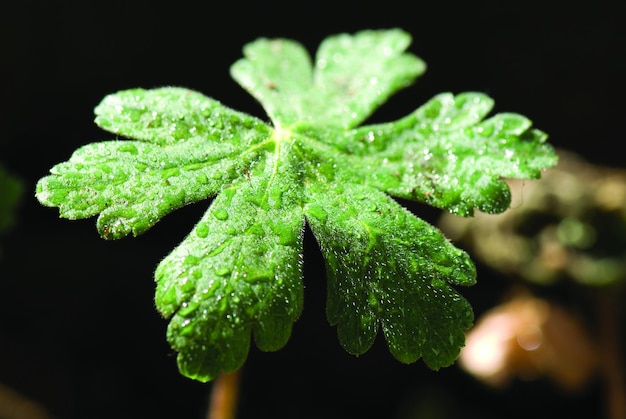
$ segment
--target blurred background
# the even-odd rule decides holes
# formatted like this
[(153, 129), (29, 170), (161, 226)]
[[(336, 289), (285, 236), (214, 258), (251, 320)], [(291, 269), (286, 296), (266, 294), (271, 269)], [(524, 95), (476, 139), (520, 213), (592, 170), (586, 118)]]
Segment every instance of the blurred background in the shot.
[[(261, 107), (229, 77), (229, 66), (241, 56), (242, 45), (260, 36), (296, 38), (313, 53), (319, 42), (330, 34), (368, 29), (400, 27), (414, 35), (410, 51), (427, 61), (428, 71), (415, 85), (393, 97), (371, 120), (384, 121), (402, 117), (439, 92), (484, 91), (496, 100), (495, 112), (519, 112), (551, 136), (549, 141), (558, 148), (576, 153), (595, 166), (623, 168), (624, 87), (626, 31), (617, 1), (567, 3), (478, 1), (382, 2), (258, 2), (59, 1), (27, 0), (0, 4), (0, 184), (7, 184), (0, 199), (13, 217), (0, 226), (0, 418), (121, 418), (205, 418), (212, 384), (197, 383), (178, 375), (174, 354), (165, 340), (166, 321), (160, 318), (153, 305), (153, 271), (158, 262), (182, 240), (209, 205), (208, 201), (177, 210), (141, 237), (106, 242), (98, 237), (94, 220), (60, 221), (57, 210), (40, 206), (33, 196), (36, 181), (83, 144), (112, 138), (93, 124), (93, 109), (105, 95), (125, 88), (176, 85), (197, 90), (235, 109), (264, 117)], [(381, 338), (367, 354), (357, 358), (345, 353), (325, 318), (325, 276), (322, 258), (308, 230), (305, 243), (305, 308), (288, 344), (276, 353), (262, 353), (253, 347), (242, 371), (238, 418), (526, 418), (571, 417), (616, 418), (609, 406), (623, 376), (623, 365), (615, 364), (611, 382), (599, 367), (598, 336), (613, 337), (618, 359), (623, 358), (623, 311), (616, 302), (608, 313), (599, 314), (596, 293), (620, 294), (621, 271), (615, 267), (610, 284), (589, 284), (562, 270), (554, 277), (529, 280), (517, 270), (493, 265), (467, 238), (467, 230), (450, 228), (450, 235), (477, 257), (478, 285), (460, 291), (474, 306), (477, 319), (487, 318), (496, 307), (526, 319), (517, 336), (517, 344), (501, 351), (529, 353), (548, 342), (548, 314), (562, 311), (545, 307), (565, 307), (564, 324), (575, 324), (560, 349), (566, 354), (579, 349), (584, 353), (563, 368), (578, 373), (575, 384), (528, 359), (524, 363), (504, 357), (497, 380), (460, 363), (433, 373), (420, 362), (406, 366), (393, 359)], [(403, 203), (431, 223), (441, 223), (439, 211)], [(563, 230), (575, 245), (592, 221)], [(614, 234), (615, 260), (623, 260), (621, 234)], [(624, 220), (620, 215), (606, 229), (619, 233)], [(598, 331), (611, 320), (608, 335)], [(531, 304), (507, 305), (520, 299)]]

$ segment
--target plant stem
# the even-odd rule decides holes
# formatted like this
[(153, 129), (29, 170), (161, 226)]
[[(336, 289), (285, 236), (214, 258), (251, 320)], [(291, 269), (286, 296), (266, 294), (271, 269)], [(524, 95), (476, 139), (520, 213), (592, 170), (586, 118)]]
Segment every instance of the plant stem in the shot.
[(602, 364), (601, 366), (605, 380), (606, 390), (607, 417), (611, 419), (619, 419), (626, 418), (626, 383), (624, 377), (625, 372), (620, 343), (620, 312), (618, 303), (612, 295), (599, 299), (598, 307), (600, 324), (601, 354)]
[(223, 373), (215, 379), (212, 385), (210, 403), (206, 419), (235, 419), (236, 413), (238, 395), (239, 379), (239, 375), (240, 369), (231, 373)]
[(35, 419), (52, 419), (52, 415), (45, 410), (43, 406), (33, 400), (29, 399), (15, 390), (0, 383), (0, 418), (7, 419), (18, 419), (22, 418)]

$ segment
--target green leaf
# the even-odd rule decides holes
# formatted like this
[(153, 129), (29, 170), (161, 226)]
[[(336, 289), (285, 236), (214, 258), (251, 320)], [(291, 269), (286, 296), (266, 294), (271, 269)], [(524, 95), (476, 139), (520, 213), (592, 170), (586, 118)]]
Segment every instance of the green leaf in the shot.
[(232, 66), (232, 76), (263, 104), (272, 124), (235, 111), (199, 93), (176, 87), (125, 90), (106, 97), (96, 109), (96, 124), (124, 138), (84, 146), (37, 183), (36, 196), (42, 204), (58, 207), (63, 218), (97, 217), (100, 235), (113, 239), (144, 232), (169, 212), (186, 204), (214, 197), (209, 209), (185, 239), (156, 269), (156, 305), (170, 322), (166, 338), (178, 353), (178, 366), (185, 376), (208, 382), (222, 371), (234, 371), (245, 361), (252, 338), (261, 350), (277, 350), (285, 344), (302, 309), (302, 242), (305, 221), (309, 224), (324, 254), (328, 279), (328, 320), (337, 327), (340, 342), (350, 353), (361, 354), (371, 346), (380, 327), (394, 356), (407, 364), (421, 358), (434, 370), (452, 363), (464, 342), (464, 332), (474, 320), (470, 304), (452, 287), (474, 284), (476, 271), (467, 254), (453, 246), (438, 230), (406, 210), (393, 197), (422, 202), (466, 216), (478, 210), (501, 213), (509, 206), (510, 193), (502, 178), (538, 178), (542, 169), (555, 165), (556, 156), (542, 132), (532, 128), (529, 119), (515, 114), (498, 114), (487, 118), (494, 101), (481, 93), (441, 94), (397, 122), (361, 126), (362, 122), (394, 93), (414, 81), (426, 69), (422, 60), (407, 52), (411, 36), (397, 29), (334, 35), (323, 41), (313, 62), (303, 46), (292, 40), (262, 38), (244, 46), (244, 57)]
[(157, 287), (156, 304), (165, 316), (173, 316), (168, 331), (168, 338), (175, 349), (180, 351), (179, 364), (182, 372), (188, 376), (200, 379), (214, 376), (222, 370), (233, 371), (241, 365), (247, 354), (251, 330), (258, 347), (264, 350), (276, 350), (283, 346), (289, 338), (292, 323), (298, 318), (302, 309), (301, 257), (304, 216), (299, 201), (302, 193), (297, 184), (290, 162), (294, 153), (287, 147), (283, 147), (256, 164), (248, 179), (240, 179), (220, 194), (191, 234), (158, 267), (156, 273)]
[(258, 156), (250, 147), (253, 141), (263, 140), (271, 135), (271, 129), (258, 119), (231, 110), (213, 100), (191, 91), (179, 88), (162, 88), (152, 90), (134, 89), (107, 96), (96, 109), (96, 123), (103, 128), (140, 141), (126, 141), (118, 140), (89, 144), (75, 151), (69, 161), (54, 166), (50, 171), (53, 175), (42, 179), (37, 186), (37, 198), (45, 205), (60, 207), (60, 216), (71, 219), (85, 218), (99, 214), (97, 225), (100, 233), (104, 238), (117, 239), (129, 234), (140, 235), (173, 210), (216, 194), (225, 185), (242, 176), (244, 168)]
[(245, 46), (244, 53), (245, 57), (234, 64), (231, 70), (232, 76), (262, 104), (275, 126), (309, 125), (347, 129), (356, 126), (364, 120), (393, 93), (410, 84), (425, 71), (426, 67), (423, 61), (415, 56), (404, 52), (411, 42), (411, 36), (399, 29), (384, 31), (362, 31), (356, 36), (342, 34), (330, 37), (323, 41), (318, 50), (313, 69), (307, 51), (298, 43), (284, 39), (260, 39)]
[(400, 361), (411, 363), (422, 357), (431, 368), (436, 369), (453, 363), (464, 340), (463, 331), (471, 326), (473, 318), (472, 308), (447, 282), (459, 285), (472, 285), (475, 281), (474, 267), (465, 253), (451, 245), (434, 227), (417, 218), (382, 193), (367, 187), (352, 185), (340, 192), (330, 189), (322, 189), (311, 195), (306, 212), (308, 221), (318, 240), (327, 264), (328, 282), (328, 318), (331, 324), (337, 324), (340, 342), (351, 353), (362, 354), (373, 344), (378, 328), (382, 328), (392, 353)]
[(373, 186), (394, 196), (426, 203), (462, 216), (472, 215), (474, 208), (490, 213), (498, 213), (507, 209), (510, 203), (509, 189), (502, 178), (539, 178), (543, 168), (554, 166), (556, 159), (552, 147), (544, 142), (547, 137), (543, 132), (531, 128), (531, 122), (523, 116), (511, 113), (499, 114), (487, 119), (483, 119), (493, 106), (493, 100), (481, 93), (470, 92), (456, 95), (449, 93), (440, 94), (408, 116), (396, 122), (360, 127), (347, 133), (337, 144), (345, 153), (361, 156), (362, 164), (357, 166), (355, 176), (370, 177)]

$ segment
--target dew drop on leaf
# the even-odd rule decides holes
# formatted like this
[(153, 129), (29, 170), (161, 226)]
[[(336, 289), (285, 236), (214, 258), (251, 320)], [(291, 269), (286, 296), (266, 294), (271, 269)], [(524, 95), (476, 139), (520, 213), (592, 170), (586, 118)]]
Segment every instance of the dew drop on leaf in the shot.
[(324, 209), (321, 206), (317, 205), (311, 205), (307, 207), (307, 214), (315, 218), (321, 222), (325, 222), (327, 219), (328, 215)]
[(124, 111), (127, 116), (128, 119), (133, 122), (136, 122), (140, 120), (144, 112), (140, 109), (131, 109), (125, 108)]
[(183, 262), (186, 265), (195, 265), (199, 264), (200, 260), (197, 256), (191, 255), (187, 255), (189, 256), (186, 256)]
[(431, 281), (431, 285), (436, 289), (441, 289), (445, 287), (446, 286), (446, 282), (443, 280), (439, 278), (435, 278)]
[(215, 269), (215, 274), (219, 276), (226, 276), (230, 274), (231, 273), (231, 269), (230, 268), (225, 266), (222, 266)]
[(229, 216), (228, 212), (226, 210), (220, 209), (215, 209), (217, 210), (213, 211), (213, 215), (219, 220), (227, 220)]
[(190, 335), (193, 331), (194, 329), (193, 324), (190, 319), (187, 319), (182, 322), (179, 330), (178, 333), (182, 336)]
[(203, 173), (198, 173), (195, 178), (198, 183), (203, 184), (207, 184), (209, 181), (208, 177)]
[(180, 280), (177, 284), (182, 291), (187, 292), (191, 291), (193, 290), (195, 286), (193, 282), (191, 281), (186, 277), (185, 277)]
[(208, 236), (209, 230), (208, 224), (204, 222), (199, 222), (201, 223), (198, 223), (195, 229), (196, 235), (201, 238), (204, 238)]
[(178, 312), (180, 316), (186, 317), (188, 316), (198, 308), (199, 302), (183, 302)]
[(126, 152), (132, 154), (132, 155), (136, 155), (138, 154), (138, 150), (136, 146), (134, 144), (130, 143), (124, 143), (118, 147), (118, 151), (122, 152)]
[(144, 172), (148, 167), (148, 165), (144, 163), (139, 162), (135, 164), (135, 168), (140, 172)]
[(380, 305), (377, 297), (374, 293), (370, 293), (368, 297), (368, 303), (371, 308), (375, 311), (378, 311), (380, 307)]

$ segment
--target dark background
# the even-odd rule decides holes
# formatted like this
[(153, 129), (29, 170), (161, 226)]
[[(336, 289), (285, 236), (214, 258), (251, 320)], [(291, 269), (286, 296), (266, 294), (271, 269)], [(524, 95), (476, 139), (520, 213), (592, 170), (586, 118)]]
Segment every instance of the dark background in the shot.
[[(228, 75), (229, 65), (240, 57), (242, 45), (260, 36), (294, 38), (313, 51), (326, 35), (363, 29), (401, 27), (414, 35), (410, 51), (422, 57), (430, 67), (416, 85), (395, 96), (373, 119), (385, 120), (405, 115), (438, 92), (477, 90), (496, 98), (496, 110), (524, 113), (549, 135), (553, 145), (577, 151), (596, 163), (623, 166), (624, 76), (624, 21), (617, 2), (504, 2), (500, 1), (358, 2), (204, 2), (106, 1), (25, 1), (0, 5), (0, 164), (24, 181), (25, 191), (15, 227), (3, 238), (0, 265), (0, 382), (43, 404), (56, 418), (204, 418), (211, 384), (199, 384), (177, 374), (175, 356), (165, 341), (166, 321), (160, 318), (153, 305), (153, 268), (181, 240), (208, 206), (208, 201), (179, 210), (139, 238), (110, 242), (98, 238), (93, 220), (71, 221), (58, 219), (57, 210), (39, 206), (33, 195), (35, 182), (80, 145), (111, 138), (93, 124), (93, 109), (105, 94), (128, 88), (179, 85), (198, 90), (236, 109), (262, 116), (261, 109)], [(508, 390), (490, 391), (454, 366), (434, 373), (419, 362), (408, 367), (392, 359), (381, 340), (366, 355), (356, 358), (344, 352), (324, 316), (325, 283), (322, 259), (308, 233), (305, 248), (305, 309), (287, 346), (275, 353), (261, 353), (253, 347), (242, 373), (240, 418), (409, 418), (496, 418), (602, 416), (601, 384), (595, 383), (579, 395), (566, 395), (548, 382), (516, 383)], [(503, 283), (479, 265), (479, 285), (462, 291), (479, 313), (497, 301)], [(444, 406), (442, 416), (426, 414), (432, 405)]]

